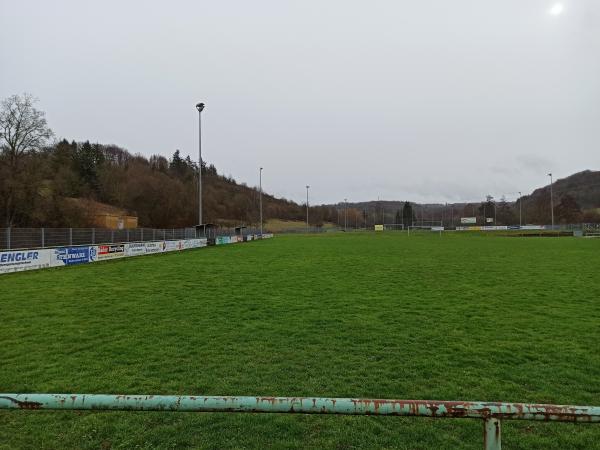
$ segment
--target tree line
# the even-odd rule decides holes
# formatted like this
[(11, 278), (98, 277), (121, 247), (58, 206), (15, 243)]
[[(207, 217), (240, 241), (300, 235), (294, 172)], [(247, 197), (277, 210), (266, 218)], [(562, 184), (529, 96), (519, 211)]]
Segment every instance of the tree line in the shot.
[[(198, 186), (198, 164), (176, 149), (169, 159), (161, 155), (144, 156), (132, 153), (115, 145), (64, 140), (52, 141), (53, 134), (46, 121), (44, 113), (35, 107), (36, 100), (29, 94), (8, 97), (0, 104), (0, 225), (11, 227), (93, 227), (95, 213), (112, 208), (137, 216), (140, 226), (161, 228), (184, 227), (197, 224)], [(370, 227), (378, 223), (401, 223), (405, 225), (436, 222), (448, 226), (459, 224), (462, 217), (495, 218), (495, 223), (501, 225), (518, 224), (520, 210), (522, 223), (550, 223), (550, 206), (549, 191), (542, 189), (525, 198), (519, 210), (519, 202), (496, 201), (490, 196), (481, 204), (441, 205), (419, 205), (404, 201), (399, 209), (385, 211), (372, 203), (350, 206), (345, 204), (313, 206), (309, 207), (309, 221), (312, 226), (320, 226), (327, 222), (350, 228)], [(203, 162), (201, 169), (203, 184), (203, 206), (205, 222), (231, 226), (239, 224), (256, 225), (259, 221), (259, 190), (218, 172), (214, 165)], [(263, 193), (263, 219), (306, 221), (306, 205)], [(555, 223), (600, 222), (600, 215), (593, 209), (583, 210), (569, 192), (555, 198)], [(595, 174), (582, 173), (587, 179)]]
[[(132, 153), (115, 145), (63, 140), (51, 142), (53, 134), (47, 123), (43, 112), (34, 107), (36, 100), (29, 94), (10, 96), (0, 106), (0, 224), (10, 227), (85, 227), (94, 225), (94, 215), (102, 205), (108, 205), (138, 217), (140, 226), (163, 228), (192, 226), (197, 223), (198, 187), (198, 164), (176, 149), (169, 159), (160, 155), (145, 156)], [(259, 192), (257, 188), (238, 183), (232, 177), (219, 174), (214, 165), (203, 162), (202, 169), (204, 218), (206, 222), (224, 225), (255, 224), (259, 223)], [(304, 221), (306, 216), (305, 206), (263, 192), (263, 217)], [(309, 207), (309, 220), (311, 225), (319, 226), (337, 217), (336, 208), (325, 206)]]

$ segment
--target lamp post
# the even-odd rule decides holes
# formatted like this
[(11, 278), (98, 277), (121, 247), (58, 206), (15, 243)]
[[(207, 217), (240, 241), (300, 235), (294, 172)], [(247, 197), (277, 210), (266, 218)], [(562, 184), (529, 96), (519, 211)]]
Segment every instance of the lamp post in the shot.
[(522, 224), (522, 193), (523, 192), (519, 191), (519, 225), (521, 228)]
[(484, 203), (483, 212), (483, 225), (486, 226), (487, 226), (486, 210), (486, 206), (487, 202)]
[(307, 233), (309, 230), (309, 190), (310, 186), (308, 185), (306, 185), (306, 219)]
[(199, 120), (199, 129), (198, 133), (199, 141), (198, 145), (199, 150), (198, 167), (198, 224), (201, 225), (203, 224), (202, 209), (202, 179), (201, 175), (202, 165), (201, 142), (201, 113), (205, 107), (205, 103), (197, 103), (196, 108), (199, 114), (198, 118)]
[(547, 174), (550, 178), (550, 196), (551, 216), (551, 222), (552, 228), (554, 231), (554, 222), (553, 203), (553, 182), (552, 173)]
[(344, 201), (345, 203), (344, 208), (344, 231), (347, 231), (347, 200), (345, 197)]
[(263, 217), (262, 196), (262, 173), (263, 169), (264, 168), (260, 167), (259, 174), (259, 193), (260, 223), (260, 234), (262, 238), (263, 230)]

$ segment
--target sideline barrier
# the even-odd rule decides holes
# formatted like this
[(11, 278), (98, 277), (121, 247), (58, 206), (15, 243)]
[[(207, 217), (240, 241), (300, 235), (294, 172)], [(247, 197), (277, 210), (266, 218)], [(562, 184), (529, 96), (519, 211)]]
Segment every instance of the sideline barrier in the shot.
[(536, 230), (551, 229), (551, 227), (547, 227), (540, 225), (528, 225), (520, 226), (515, 226), (457, 226), (455, 229), (458, 231), (495, 231), (518, 230)]
[(586, 423), (600, 423), (600, 407), (490, 402), (406, 400), (298, 397), (200, 396), (140, 395), (68, 394), (28, 394), (0, 393), (0, 409), (41, 410), (105, 410), (186, 412), (288, 413), (356, 415), (409, 416), (444, 418), (478, 419), (483, 421), (484, 450), (501, 450), (501, 420), (523, 420)]
[(83, 246), (60, 247), (45, 249), (5, 251), (0, 252), (0, 274), (51, 267), (57, 267), (89, 263), (106, 260), (127, 257), (204, 247), (208, 244), (205, 238), (199, 239), (190, 239), (163, 241), (135, 242), (130, 243)]
[[(0, 274), (46, 268), (89, 263), (111, 259), (174, 251), (179, 251), (188, 249), (205, 247), (209, 244), (206, 238), (191, 238), (193, 239), (166, 240), (85, 246), (74, 246), (39, 249), (0, 251)], [(220, 236), (216, 238), (216, 245), (243, 242), (242, 236)], [(254, 234), (254, 239), (265, 239), (272, 238), (274, 234), (263, 234), (262, 237)]]

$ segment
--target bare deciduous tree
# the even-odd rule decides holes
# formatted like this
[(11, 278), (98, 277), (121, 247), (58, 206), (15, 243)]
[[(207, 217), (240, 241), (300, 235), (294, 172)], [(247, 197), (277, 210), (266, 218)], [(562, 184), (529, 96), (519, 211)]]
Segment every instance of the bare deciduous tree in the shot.
[(19, 206), (23, 206), (28, 202), (19, 198), (19, 194), (26, 192), (30, 177), (25, 175), (24, 164), (19, 164), (28, 154), (40, 149), (44, 146), (53, 133), (47, 125), (44, 112), (35, 108), (36, 99), (31, 95), (26, 93), (21, 96), (13, 95), (3, 100), (0, 105), (0, 205), (1, 211), (0, 215), (8, 227), (12, 226)]
[(0, 108), (0, 148), (8, 157), (9, 162), (13, 169), (17, 165), (19, 158), (28, 152), (38, 150), (44, 146), (49, 138), (53, 135), (51, 130), (47, 125), (44, 112), (36, 109), (34, 105), (37, 101), (31, 94), (24, 93), (22, 96), (16, 95), (11, 96), (2, 101)]

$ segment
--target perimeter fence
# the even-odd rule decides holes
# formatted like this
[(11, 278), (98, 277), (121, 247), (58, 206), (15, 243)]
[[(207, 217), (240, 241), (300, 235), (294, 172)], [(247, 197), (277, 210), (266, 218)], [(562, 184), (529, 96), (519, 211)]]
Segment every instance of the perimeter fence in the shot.
[(58, 247), (67, 247), (82, 245), (113, 244), (121, 243), (203, 238), (214, 239), (218, 236), (231, 236), (237, 234), (245, 235), (261, 233), (256, 228), (244, 228), (240, 231), (234, 228), (220, 227), (203, 230), (196, 230), (196, 228), (177, 228), (161, 229), (145, 228), (123, 229), (85, 228), (0, 228), (0, 250), (9, 250)]

